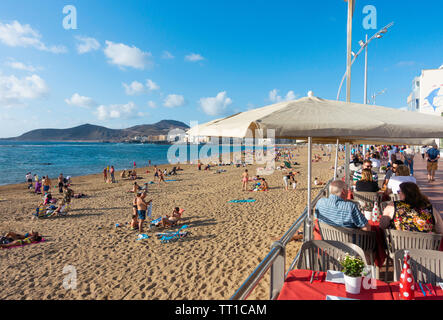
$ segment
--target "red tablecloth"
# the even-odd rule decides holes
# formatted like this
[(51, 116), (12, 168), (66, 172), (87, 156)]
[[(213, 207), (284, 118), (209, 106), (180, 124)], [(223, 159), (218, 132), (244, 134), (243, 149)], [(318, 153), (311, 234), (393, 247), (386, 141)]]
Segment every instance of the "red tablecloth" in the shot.
[(278, 298), (278, 300), (325, 300), (327, 295), (362, 300), (393, 300), (391, 290), (388, 284), (382, 281), (376, 280), (376, 289), (365, 290), (362, 285), (360, 294), (356, 295), (346, 293), (345, 285), (324, 281), (326, 276), (326, 272), (320, 272), (320, 277), (323, 281), (320, 280), (314, 280), (312, 284), (310, 282), (312, 270), (292, 270), (288, 275)]
[[(369, 223), (371, 226), (371, 231), (375, 231), (376, 232), (376, 236), (377, 246), (375, 251), (374, 260), (375, 265), (379, 267), (383, 266), (385, 262), (387, 256), (386, 251), (386, 244), (384, 235), (383, 230), (379, 227), (379, 223), (377, 223), (370, 221)], [(315, 219), (314, 224), (314, 233), (313, 231), (314, 240), (322, 240), (322, 237), (319, 230), (318, 221), (319, 220)]]
[[(415, 286), (415, 290), (414, 294), (415, 296), (415, 300), (443, 300), (443, 290), (438, 286), (432, 286), (432, 289), (430, 284), (426, 284), (433, 293), (432, 295), (428, 295), (428, 291), (424, 286), (423, 289), (426, 294), (426, 298), (423, 294), (418, 284), (416, 282)], [(400, 300), (399, 297), (399, 282), (394, 282), (389, 284), (393, 297), (394, 300)], [(436, 297), (434, 294), (435, 291)]]

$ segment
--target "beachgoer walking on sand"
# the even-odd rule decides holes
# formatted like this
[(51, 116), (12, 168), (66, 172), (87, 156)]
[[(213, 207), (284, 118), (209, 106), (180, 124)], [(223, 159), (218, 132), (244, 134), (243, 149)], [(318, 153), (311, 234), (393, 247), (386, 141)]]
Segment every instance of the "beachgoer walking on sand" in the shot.
[(154, 182), (157, 182), (157, 179), (160, 184), (159, 174), (159, 171), (155, 166), (154, 173)]
[(146, 194), (147, 196), (146, 192), (143, 192), (139, 194), (138, 193), (136, 202), (137, 204), (137, 209), (139, 224), (139, 232), (142, 233), (143, 231), (143, 224), (146, 217), (147, 206), (151, 203), (152, 203), (152, 199), (147, 202), (145, 202)]
[(107, 168), (105, 167), (103, 171), (104, 181), (106, 184), (107, 180)]
[(247, 191), (248, 187), (248, 183), (249, 179), (248, 171), (246, 168), (244, 172), (242, 175), (242, 189), (243, 191)]
[(136, 162), (134, 160), (133, 167), (136, 168)]
[(162, 169), (158, 169), (159, 183), (159, 185), (162, 180), (165, 184), (164, 176), (164, 173), (160, 170)]

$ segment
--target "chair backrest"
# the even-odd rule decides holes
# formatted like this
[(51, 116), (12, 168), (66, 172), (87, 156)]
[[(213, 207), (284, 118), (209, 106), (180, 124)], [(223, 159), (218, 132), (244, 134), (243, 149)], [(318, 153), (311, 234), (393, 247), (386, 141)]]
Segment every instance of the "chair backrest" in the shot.
[(389, 229), (384, 229), (386, 240), (391, 257), (397, 250), (408, 249), (431, 250), (438, 250), (442, 239), (443, 235), (431, 233), (425, 233), (408, 231), (404, 231)]
[(376, 202), (380, 202), (380, 196), (378, 192), (368, 192), (354, 191), (354, 200), (358, 201), (362, 209), (366, 211), (372, 211), (374, 207), (374, 203)]
[(358, 229), (354, 229), (341, 227), (332, 226), (322, 222), (318, 221), (319, 230), (323, 240), (327, 240), (344, 242), (351, 243), (356, 245), (365, 251), (370, 251), (376, 249), (376, 232), (372, 231), (363, 231)]
[(391, 194), (389, 195), (391, 200), (392, 201), (399, 201), (400, 199), (398, 194)]
[[(431, 284), (435, 286), (437, 282), (443, 282), (443, 252), (434, 250), (429, 250), (409, 249), (409, 254), (411, 258), (411, 263), (412, 274), (415, 280), (427, 284)], [(406, 250), (397, 250), (394, 255), (394, 281), (399, 281), (403, 266), (404, 252)]]
[(368, 192), (354, 191), (354, 199), (359, 201), (370, 202), (378, 202), (380, 197), (378, 192)]
[(366, 266), (368, 265), (365, 255), (362, 249), (355, 244), (336, 241), (313, 240), (303, 243), (303, 244), (300, 250), (300, 255), (297, 266), (298, 269), (305, 269), (317, 271), (324, 271), (330, 270), (341, 271), (342, 269), (340, 262), (347, 254), (354, 256), (360, 257)]

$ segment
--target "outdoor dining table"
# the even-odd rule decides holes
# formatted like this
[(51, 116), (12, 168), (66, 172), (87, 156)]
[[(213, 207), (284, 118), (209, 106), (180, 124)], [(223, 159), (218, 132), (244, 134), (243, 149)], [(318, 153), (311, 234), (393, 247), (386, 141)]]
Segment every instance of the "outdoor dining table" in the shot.
[(346, 293), (345, 284), (325, 281), (326, 276), (326, 272), (320, 272), (320, 276), (310, 284), (311, 276), (313, 271), (309, 270), (294, 270), (290, 271), (277, 300), (325, 300), (327, 296), (341, 297), (343, 298), (361, 300), (393, 300), (393, 298), (390, 287), (387, 283), (376, 279), (376, 289), (364, 289), (363, 285), (362, 285), (360, 294), (355, 295)]

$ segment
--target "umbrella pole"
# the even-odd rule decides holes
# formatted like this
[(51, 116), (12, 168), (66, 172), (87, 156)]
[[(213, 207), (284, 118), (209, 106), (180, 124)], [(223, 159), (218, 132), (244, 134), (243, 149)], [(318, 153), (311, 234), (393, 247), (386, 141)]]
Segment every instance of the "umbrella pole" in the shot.
[(312, 169), (312, 138), (308, 137), (308, 172), (307, 193), (307, 215), (308, 213), (307, 220), (306, 228), (307, 230), (307, 237), (306, 241), (311, 241), (312, 239), (312, 223), (313, 219), (312, 218), (311, 197), (311, 183), (312, 177), (311, 179)]
[(338, 155), (339, 143), (339, 139), (337, 139), (336, 148), (335, 162), (334, 171), (334, 180), (337, 179), (338, 163)]
[(345, 164), (345, 181), (349, 189), (350, 186), (349, 183), (350, 178), (349, 171), (350, 153), (350, 144), (348, 143), (346, 143), (346, 147)]

